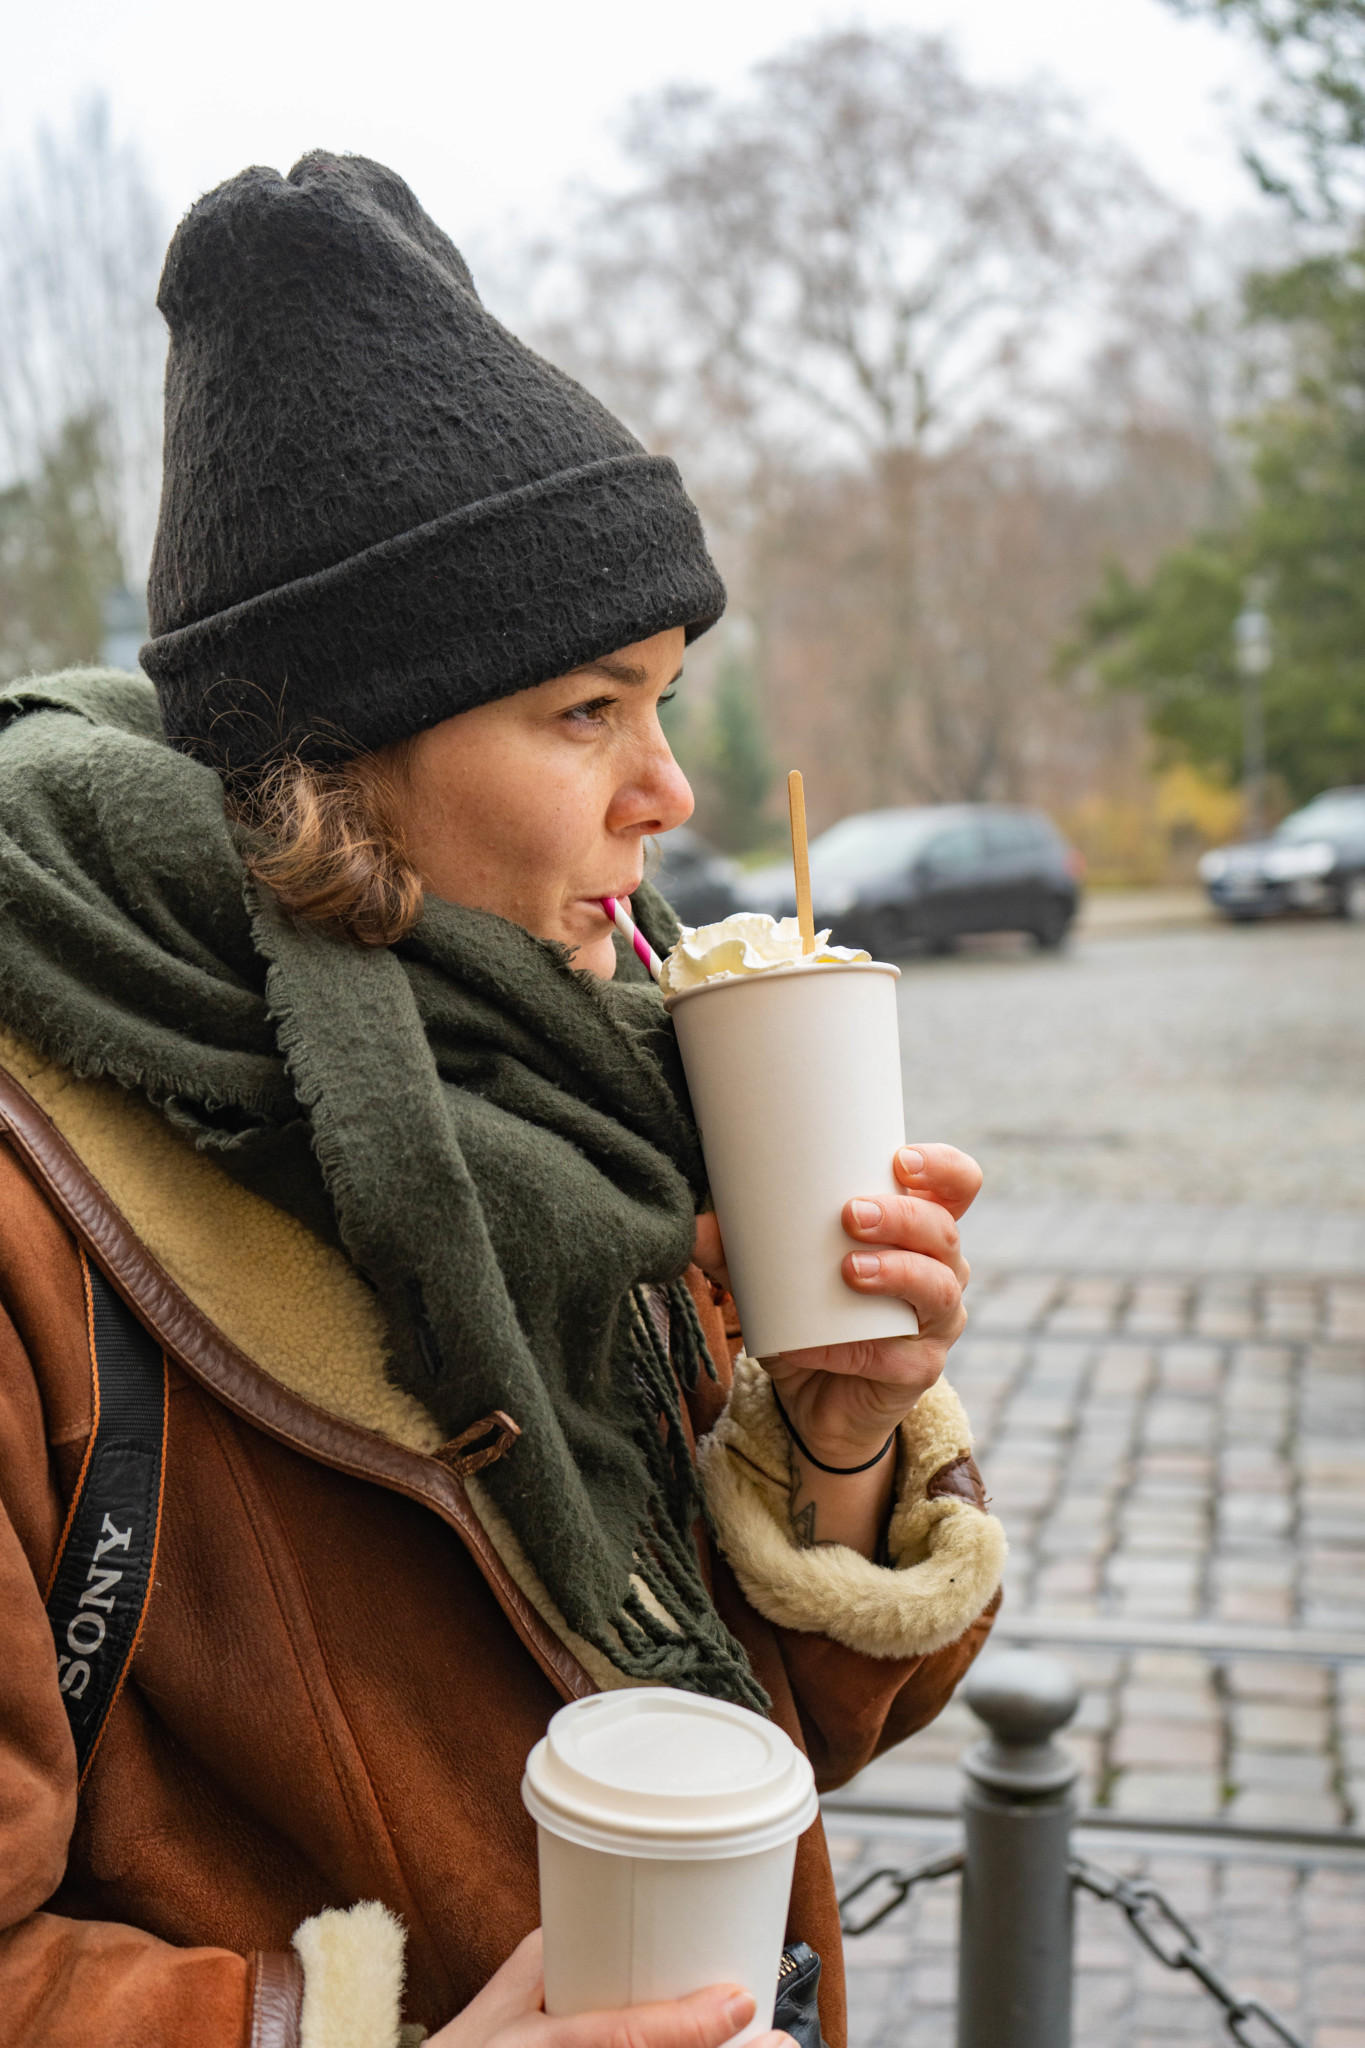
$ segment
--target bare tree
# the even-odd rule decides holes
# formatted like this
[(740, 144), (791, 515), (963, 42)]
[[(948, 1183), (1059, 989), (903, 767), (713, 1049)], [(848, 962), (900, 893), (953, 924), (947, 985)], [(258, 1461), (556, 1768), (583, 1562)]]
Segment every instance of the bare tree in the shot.
[(634, 182), (593, 204), (559, 274), (560, 309), (546, 345), (627, 407), (655, 445), (679, 449), (743, 545), (745, 594), (761, 614), (774, 578), (784, 585), (771, 534), (824, 523), (811, 507), (857, 500), (855, 561), (840, 549), (844, 588), (859, 590), (864, 629), (830, 658), (827, 686), (841, 699), (870, 800), (979, 793), (1003, 762), (999, 710), (968, 682), (981, 661), (933, 612), (945, 461), (985, 431), (1046, 431), (1056, 410), (1057, 363), (1076, 374), (1095, 307), (1138, 244), (1170, 230), (1172, 215), (1126, 158), (1086, 137), (1073, 110), (1042, 86), (1010, 91), (971, 84), (941, 40), (850, 30), (815, 38), (759, 67), (743, 98), (677, 88), (637, 109), (626, 140)]
[(167, 233), (136, 148), (116, 138), (106, 101), (94, 98), (77, 113), (65, 135), (41, 131), (27, 159), (12, 157), (0, 168), (0, 458), (11, 479), (38, 476), (72, 422), (96, 423), (106, 509), (117, 535), (125, 575), (140, 576), (150, 548), (159, 484), (161, 384), (166, 332), (154, 302)]
[(897, 620), (886, 604), (881, 495), (874, 475), (850, 468), (809, 480), (763, 528), (746, 565), (746, 589), (760, 616), (768, 708), (784, 757), (810, 765), (811, 814), (817, 824), (880, 802), (1000, 798), (1070, 805), (1076, 774), (1096, 772), (1096, 747), (1113, 723), (1080, 682), (1058, 683), (1053, 660), (1110, 558), (1146, 564), (1174, 537), (1184, 537), (1209, 502), (1212, 472), (1208, 451), (1172, 420), (1132, 415), (1118, 445), (1062, 436), (1030, 444), (989, 427), (921, 464), (918, 488), (916, 686), (902, 705), (896, 727), (900, 758), (889, 777), (870, 761), (862, 719), (863, 679), (885, 673)]
[[(625, 139), (635, 183), (593, 207), (572, 255), (582, 285), (561, 338), (661, 398), (670, 390), (675, 431), (701, 398), (710, 419), (732, 422), (767, 451), (784, 442), (811, 458), (925, 448), (1007, 402), (1063, 301), (1102, 270), (1118, 214), (1153, 196), (1133, 164), (1085, 137), (1071, 107), (1041, 87), (1010, 91), (971, 85), (941, 40), (852, 30), (818, 38), (756, 68), (753, 94), (732, 102), (696, 89), (673, 88), (637, 109)], [(648, 377), (638, 357), (641, 342), (649, 346)]]

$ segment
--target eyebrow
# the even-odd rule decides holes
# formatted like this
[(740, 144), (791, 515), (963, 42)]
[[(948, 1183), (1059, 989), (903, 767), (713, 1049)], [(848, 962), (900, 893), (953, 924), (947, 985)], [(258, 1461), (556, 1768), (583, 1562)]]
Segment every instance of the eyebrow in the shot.
[[(609, 655), (583, 664), (571, 672), (574, 676), (595, 674), (619, 684), (641, 686), (649, 681), (649, 673), (644, 665), (635, 663), (613, 655)], [(683, 670), (682, 665), (670, 680), (670, 687), (681, 678)]]

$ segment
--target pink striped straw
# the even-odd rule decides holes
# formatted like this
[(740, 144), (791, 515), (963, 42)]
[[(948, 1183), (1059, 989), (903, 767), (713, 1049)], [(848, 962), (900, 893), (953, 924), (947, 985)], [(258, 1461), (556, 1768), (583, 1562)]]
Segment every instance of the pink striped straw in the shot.
[(608, 897), (600, 900), (603, 910), (619, 932), (631, 943), (636, 954), (646, 967), (656, 982), (660, 980), (663, 963), (620, 902), (616, 898)]

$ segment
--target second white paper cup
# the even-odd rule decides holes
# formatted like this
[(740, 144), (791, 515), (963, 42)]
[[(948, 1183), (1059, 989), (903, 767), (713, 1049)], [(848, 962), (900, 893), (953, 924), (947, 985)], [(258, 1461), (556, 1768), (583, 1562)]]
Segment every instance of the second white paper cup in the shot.
[(735, 2039), (738, 2045), (771, 2028), (797, 1839), (816, 1817), (817, 1803), (810, 1763), (779, 1728), (744, 1708), (669, 1687), (620, 1690), (573, 1703), (559, 1711), (528, 1759), (521, 1795), (538, 1828), (546, 2012), (558, 2016), (679, 1997), (714, 1983), (742, 1983), (756, 1999), (756, 2017)]
[(747, 1352), (754, 1358), (819, 1345), (917, 1333), (914, 1309), (892, 1297), (859, 1295), (841, 1278), (841, 1260), (855, 1246), (842, 1229), (841, 1210), (852, 1196), (899, 1195), (891, 1160), (905, 1137), (895, 967), (884, 963), (855, 962), (775, 969), (709, 982), (667, 997), (691, 1094)]

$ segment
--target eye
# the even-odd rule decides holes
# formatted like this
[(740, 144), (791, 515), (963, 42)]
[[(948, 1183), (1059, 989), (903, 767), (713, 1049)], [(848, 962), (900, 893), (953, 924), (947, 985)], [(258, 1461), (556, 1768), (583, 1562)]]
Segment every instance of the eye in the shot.
[(657, 701), (660, 706), (671, 704), (676, 698), (678, 693), (676, 685), (670, 687), (667, 691), (662, 694)]
[(600, 696), (570, 708), (562, 714), (567, 721), (584, 726), (604, 723), (604, 714), (617, 700), (611, 696)]

